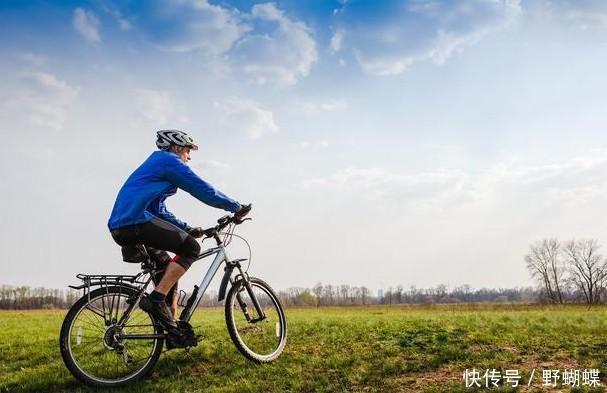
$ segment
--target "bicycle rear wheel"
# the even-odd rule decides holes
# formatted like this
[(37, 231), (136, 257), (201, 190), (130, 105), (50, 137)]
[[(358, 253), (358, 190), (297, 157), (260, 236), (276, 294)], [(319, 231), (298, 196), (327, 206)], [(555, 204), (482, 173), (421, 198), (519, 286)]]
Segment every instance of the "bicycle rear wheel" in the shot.
[(145, 376), (150, 372), (160, 356), (163, 346), (162, 330), (151, 316), (135, 305), (123, 327), (117, 324), (130, 305), (126, 302), (130, 298), (136, 299), (137, 293), (134, 289), (114, 286), (95, 290), (78, 300), (69, 311), (63, 323), (60, 335), (60, 349), (65, 364), (74, 376), (88, 385), (106, 387), (117, 387), (131, 383)]
[(285, 313), (278, 297), (269, 285), (260, 279), (250, 277), (249, 281), (253, 294), (263, 311), (264, 317), (258, 315), (251, 296), (243, 280), (237, 281), (230, 290), (226, 298), (225, 309), (226, 322), (230, 336), (239, 351), (247, 358), (258, 363), (266, 363), (275, 360), (282, 352), (286, 343), (287, 335), (287, 322)]

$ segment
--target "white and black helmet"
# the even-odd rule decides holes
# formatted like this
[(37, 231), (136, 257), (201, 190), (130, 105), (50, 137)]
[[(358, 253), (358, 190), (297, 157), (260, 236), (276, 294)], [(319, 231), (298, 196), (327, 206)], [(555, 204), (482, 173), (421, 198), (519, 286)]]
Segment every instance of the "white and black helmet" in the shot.
[(171, 145), (173, 145), (189, 147), (194, 150), (198, 150), (198, 146), (194, 143), (193, 138), (183, 131), (177, 130), (158, 130), (157, 133), (157, 139), (156, 144), (159, 149), (164, 150), (169, 149)]

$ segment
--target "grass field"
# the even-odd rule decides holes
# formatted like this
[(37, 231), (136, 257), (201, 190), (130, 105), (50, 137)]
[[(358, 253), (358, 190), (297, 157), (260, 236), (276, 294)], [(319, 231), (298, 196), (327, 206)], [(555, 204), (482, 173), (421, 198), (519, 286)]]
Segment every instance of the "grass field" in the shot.
[[(603, 372), (607, 372), (607, 308), (516, 306), (459, 305), (424, 307), (369, 307), (302, 309), (288, 309), (289, 339), (284, 354), (275, 363), (268, 365), (254, 365), (241, 356), (230, 341), (221, 309), (198, 310), (192, 323), (206, 338), (187, 354), (181, 349), (164, 353), (150, 378), (122, 390), (132, 392), (463, 392), (474, 391), (465, 387), (462, 375), (465, 369), (518, 369), (525, 385), (534, 368), (536, 373), (531, 388), (515, 389), (503, 387), (491, 391), (570, 391), (558, 385), (556, 389), (542, 386), (541, 369), (601, 369), (601, 384), (607, 385)], [(1, 311), (0, 316), (0, 392), (17, 392), (90, 391), (74, 379), (63, 365), (58, 348), (58, 334), (65, 311)], [(601, 387), (592, 389), (585, 387), (572, 391), (604, 391)]]

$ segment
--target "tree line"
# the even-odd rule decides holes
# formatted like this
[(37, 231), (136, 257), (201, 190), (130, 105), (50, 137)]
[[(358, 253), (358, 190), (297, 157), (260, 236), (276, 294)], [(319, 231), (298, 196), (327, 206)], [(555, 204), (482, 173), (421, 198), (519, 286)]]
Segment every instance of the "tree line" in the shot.
[(0, 309), (41, 309), (68, 308), (81, 296), (81, 292), (71, 289), (67, 289), (63, 290), (40, 287), (32, 288), (28, 286), (18, 286), (0, 285)]
[(364, 286), (360, 287), (345, 284), (337, 285), (317, 283), (313, 288), (291, 288), (278, 292), (282, 302), (289, 306), (313, 306), (317, 307), (332, 306), (381, 305), (410, 304), (461, 303), (492, 302), (519, 302), (532, 303), (538, 299), (539, 291), (533, 288), (491, 289), (487, 288), (475, 289), (468, 285), (457, 286), (452, 289), (443, 284), (430, 288), (418, 288), (411, 286), (406, 289), (401, 285), (380, 290), (375, 294), (371, 294), (370, 290)]
[[(450, 288), (442, 284), (435, 287), (421, 289), (411, 286), (405, 289), (402, 285), (381, 289), (375, 293), (365, 286), (338, 285), (318, 283), (311, 288), (294, 287), (279, 291), (279, 296), (285, 305), (318, 307), (335, 306), (454, 303), (503, 302), (514, 303), (549, 303), (553, 304), (574, 303), (598, 304), (607, 301), (607, 259), (599, 253), (599, 242), (595, 239), (575, 239), (562, 242), (555, 238), (547, 238), (531, 244), (524, 258), (528, 270), (537, 283), (537, 287), (505, 288), (496, 289), (490, 288), (474, 289), (467, 284)], [(0, 309), (25, 309), (68, 308), (83, 294), (79, 291), (69, 289), (63, 290), (40, 287), (16, 286), (0, 285)], [(218, 306), (216, 291), (208, 291), (200, 303), (201, 307)]]
[[(370, 289), (364, 286), (339, 285), (318, 283), (311, 288), (297, 287), (290, 288), (277, 292), (282, 302), (287, 306), (304, 306), (315, 307), (338, 306), (413, 304), (484, 302), (520, 302), (531, 303), (541, 299), (542, 292), (534, 288), (492, 289), (485, 288), (473, 289), (468, 285), (458, 286), (450, 289), (445, 285), (439, 285), (433, 288), (421, 289), (412, 286), (407, 289), (400, 285), (371, 293)], [(1, 285), (0, 290), (0, 309), (63, 309), (68, 308), (78, 299), (82, 296), (82, 292), (70, 289), (63, 290), (38, 287), (34, 288), (26, 286), (15, 286)], [(219, 305), (216, 291), (211, 290), (204, 295), (200, 303), (200, 307), (213, 307)], [(182, 295), (184, 300), (190, 295)]]
[(597, 239), (574, 239), (562, 242), (555, 238), (547, 238), (530, 245), (525, 259), (529, 272), (536, 281), (540, 292), (540, 300), (554, 304), (573, 303), (585, 303), (589, 305), (603, 303), (607, 298), (607, 260), (599, 251), (600, 246)]

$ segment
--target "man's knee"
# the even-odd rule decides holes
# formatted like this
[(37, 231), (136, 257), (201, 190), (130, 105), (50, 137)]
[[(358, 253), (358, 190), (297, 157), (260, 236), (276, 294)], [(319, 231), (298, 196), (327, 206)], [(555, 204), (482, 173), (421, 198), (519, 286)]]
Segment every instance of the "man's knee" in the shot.
[(177, 254), (179, 257), (176, 262), (180, 265), (185, 269), (188, 270), (191, 265), (197, 258), (200, 253), (201, 247), (197, 240), (191, 236), (188, 236), (185, 240)]
[(181, 250), (180, 256), (186, 258), (193, 259), (197, 258), (200, 252), (201, 247), (197, 240), (193, 236), (188, 236), (182, 245)]

